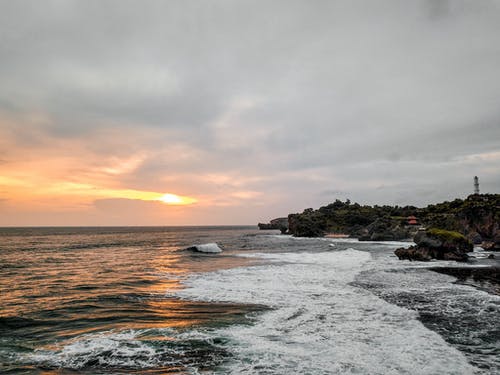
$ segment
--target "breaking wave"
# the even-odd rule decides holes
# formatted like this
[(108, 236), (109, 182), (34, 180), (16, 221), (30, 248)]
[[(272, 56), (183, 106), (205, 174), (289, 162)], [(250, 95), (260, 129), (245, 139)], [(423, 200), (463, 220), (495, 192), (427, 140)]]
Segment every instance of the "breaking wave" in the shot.
[(200, 300), (266, 304), (274, 309), (260, 315), (256, 324), (229, 327), (219, 330), (217, 334), (227, 338), (234, 356), (233, 360), (223, 366), (224, 372), (235, 373), (287, 374), (292, 373), (339, 374), (349, 373), (370, 374), (470, 374), (477, 370), (467, 362), (463, 354), (449, 345), (436, 333), (427, 329), (417, 318), (416, 312), (388, 303), (363, 288), (353, 285), (355, 278), (371, 258), (370, 253), (353, 249), (349, 250), (312, 253), (249, 254), (245, 256), (257, 256), (268, 261), (263, 265), (244, 267), (196, 275), (186, 280), (186, 288), (177, 293), (182, 298)]

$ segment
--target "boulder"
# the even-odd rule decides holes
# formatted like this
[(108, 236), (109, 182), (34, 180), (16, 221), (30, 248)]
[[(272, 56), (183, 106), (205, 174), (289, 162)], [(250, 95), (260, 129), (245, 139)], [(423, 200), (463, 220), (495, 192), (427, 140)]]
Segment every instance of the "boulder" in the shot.
[(497, 243), (493, 241), (483, 241), (480, 246), (481, 247), (485, 250), (490, 251), (500, 251), (500, 243)]
[(426, 247), (435, 248), (452, 251), (453, 252), (463, 252), (465, 253), (473, 251), (473, 244), (463, 235), (457, 232), (444, 230), (435, 228), (432, 228), (425, 231), (419, 231), (414, 238), (414, 242), (420, 247)]
[(428, 248), (417, 248), (416, 246), (412, 246), (408, 248), (399, 248), (395, 251), (395, 255), (401, 260), (406, 259), (412, 261), (414, 260), (419, 261), (429, 261), (434, 257), (432, 257)]
[(484, 238), (483, 236), (483, 240), (480, 245), (484, 250), (493, 251), (500, 251), (500, 230), (496, 230), (493, 235), (493, 236), (489, 238)]
[(442, 230), (433, 228), (425, 231), (419, 231), (414, 238), (416, 245), (408, 248), (398, 248), (395, 252), (399, 259), (404, 259), (420, 261), (428, 261), (432, 259), (460, 261), (467, 261), (468, 257), (467, 253), (473, 251), (473, 244), (464, 236), (457, 232)]

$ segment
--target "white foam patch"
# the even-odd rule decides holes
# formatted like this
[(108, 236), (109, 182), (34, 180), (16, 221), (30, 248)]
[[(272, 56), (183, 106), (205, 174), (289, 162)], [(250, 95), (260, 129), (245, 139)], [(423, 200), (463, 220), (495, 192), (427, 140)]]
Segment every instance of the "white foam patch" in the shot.
[[(78, 337), (78, 339), (56, 350), (38, 350), (33, 353), (28, 355), (30, 362), (46, 364), (52, 366), (79, 369), (87, 366), (89, 361), (94, 361), (93, 365), (139, 368), (148, 368), (157, 366), (159, 362), (155, 360), (156, 351), (153, 348), (137, 339), (137, 331), (132, 330), (124, 332), (114, 333), (110, 332), (99, 334), (86, 335)], [(112, 355), (104, 355), (102, 354), (112, 353)]]
[(222, 249), (215, 243), (205, 243), (207, 244), (202, 244), (194, 245), (188, 248), (188, 249), (200, 252), (207, 253), (218, 253), (222, 252)]
[(290, 374), (294, 373), (317, 374), (471, 374), (476, 371), (460, 352), (450, 346), (437, 334), (425, 328), (416, 318), (416, 313), (390, 304), (363, 289), (349, 284), (370, 260), (370, 253), (350, 249), (343, 251), (333, 251), (318, 253), (290, 253), (258, 254), (270, 262), (262, 265), (224, 270), (211, 273), (194, 275), (185, 282), (186, 288), (176, 294), (184, 298), (198, 300), (265, 304), (275, 309), (259, 315), (255, 324), (222, 328), (215, 333), (231, 340), (228, 349), (236, 356), (221, 372), (245, 374)]
[[(209, 365), (206, 359), (193, 357), (192, 351), (199, 347), (202, 340), (207, 346), (207, 350), (217, 347), (212, 343), (213, 337), (195, 330), (182, 332), (169, 328), (129, 330), (119, 332), (110, 331), (79, 336), (70, 342), (64, 342), (55, 347), (38, 349), (33, 352), (20, 355), (22, 363), (31, 363), (52, 368), (61, 368), (78, 370), (85, 369), (87, 373), (91, 368), (98, 369), (106, 368), (125, 369), (144, 369), (172, 367), (178, 369), (183, 368), (186, 372), (198, 374), (197, 365)], [(162, 345), (142, 339), (150, 335), (163, 338)]]
[(332, 242), (340, 243), (363, 244), (370, 244), (385, 245), (389, 247), (403, 247), (412, 245), (416, 244), (412, 241), (405, 240), (397, 241), (360, 241), (356, 238), (323, 238), (326, 240)]

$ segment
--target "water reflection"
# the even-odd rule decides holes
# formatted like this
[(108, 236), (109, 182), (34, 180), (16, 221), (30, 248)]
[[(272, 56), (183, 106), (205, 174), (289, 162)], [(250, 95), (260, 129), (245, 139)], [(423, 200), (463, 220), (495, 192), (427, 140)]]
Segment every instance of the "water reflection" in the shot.
[[(138, 347), (142, 341), (162, 353), (155, 361), (167, 361), (173, 349), (164, 347), (158, 342), (172, 340), (162, 329), (182, 330), (194, 326), (222, 325), (245, 321), (247, 314), (262, 308), (232, 304), (214, 304), (186, 301), (170, 297), (168, 293), (182, 287), (182, 282), (191, 272), (204, 272), (247, 264), (249, 259), (233, 256), (233, 252), (238, 250), (238, 239), (243, 232), (206, 230), (198, 232), (192, 230), (180, 231), (141, 231), (130, 227), (128, 231), (116, 230), (111, 232), (86, 230), (82, 233), (75, 229), (66, 231), (58, 229), (56, 233), (45, 233), (41, 230), (29, 230), (6, 234), (4, 229), (0, 230), (1, 299), (0, 304), (0, 362), (12, 363), (12, 345), (23, 348), (22, 352), (47, 353), (48, 358), (59, 358), (67, 347), (92, 335), (113, 335), (118, 332), (143, 332), (132, 340)], [(207, 241), (221, 241), (227, 250), (221, 254), (204, 254), (181, 250), (193, 244)], [(39, 373), (50, 374), (61, 373), (62, 370), (50, 370), (51, 366), (71, 369), (75, 364), (58, 364), (44, 358)], [(180, 359), (168, 366), (160, 366), (163, 371), (179, 372), (185, 361)], [(12, 364), (12, 368), (24, 369), (35, 366), (26, 359), (21, 359), (27, 363)], [(105, 364), (108, 358), (98, 358)], [(132, 365), (126, 372), (134, 372)], [(121, 345), (132, 345), (125, 340)], [(70, 374), (72, 369), (62, 371)], [(190, 341), (189, 345), (199, 345)], [(88, 366), (83, 358), (83, 366)], [(200, 351), (202, 357), (205, 349)]]

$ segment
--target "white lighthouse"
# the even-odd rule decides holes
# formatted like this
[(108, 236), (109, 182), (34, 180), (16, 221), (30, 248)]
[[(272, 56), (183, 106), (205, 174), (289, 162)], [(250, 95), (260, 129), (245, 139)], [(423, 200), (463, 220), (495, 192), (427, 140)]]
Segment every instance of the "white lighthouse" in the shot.
[(478, 194), (480, 193), (479, 186), (479, 180), (477, 176), (474, 176), (474, 194)]

